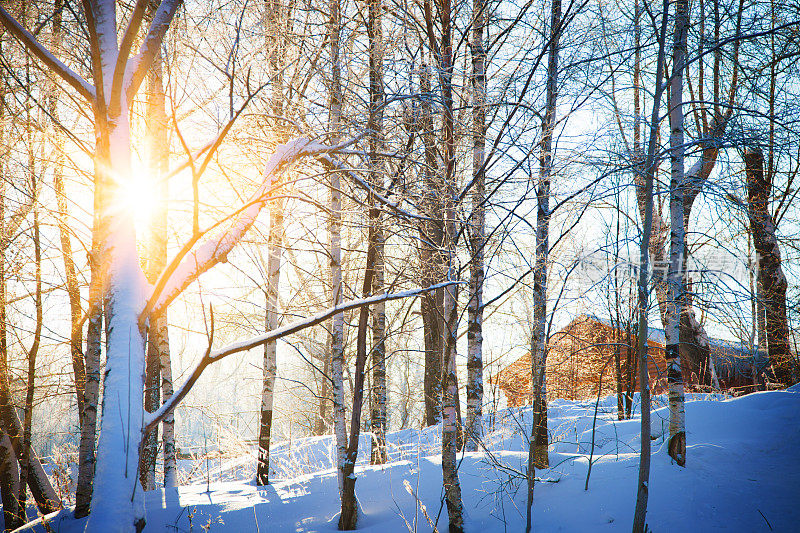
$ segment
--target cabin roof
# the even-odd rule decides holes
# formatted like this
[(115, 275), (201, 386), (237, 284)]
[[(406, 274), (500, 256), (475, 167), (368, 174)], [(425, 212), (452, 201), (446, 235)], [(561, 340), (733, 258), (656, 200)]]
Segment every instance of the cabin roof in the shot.
[[(768, 355), (766, 351), (752, 348), (748, 345), (740, 342), (732, 341), (709, 337), (708, 339), (710, 347), (713, 350), (718, 362), (732, 364), (739, 360), (747, 358), (748, 362), (753, 361), (759, 364), (764, 364), (768, 362)], [(648, 341), (666, 345), (666, 337), (664, 329), (648, 326)], [(609, 319), (586, 313), (582, 315), (589, 319), (603, 324), (609, 327), (614, 327)]]

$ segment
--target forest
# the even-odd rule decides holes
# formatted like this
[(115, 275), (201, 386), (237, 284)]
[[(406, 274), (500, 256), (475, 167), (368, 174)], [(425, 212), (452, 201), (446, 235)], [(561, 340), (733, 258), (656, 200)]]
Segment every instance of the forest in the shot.
[(800, 520), (800, 285), (800, 5), (772, 0), (470, 0), (210, 0), (0, 0), (0, 491), (5, 531), (118, 532), (370, 531), (391, 532), (620, 531), (791, 531)]

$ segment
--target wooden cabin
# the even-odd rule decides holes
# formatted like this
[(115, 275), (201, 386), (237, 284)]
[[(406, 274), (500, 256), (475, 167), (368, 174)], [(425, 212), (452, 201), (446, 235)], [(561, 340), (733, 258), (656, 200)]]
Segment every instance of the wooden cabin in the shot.
[[(632, 374), (635, 378), (635, 391), (639, 391), (635, 329), (615, 327), (610, 321), (585, 313), (551, 336), (548, 346), (546, 377), (548, 398), (585, 399), (597, 396), (599, 384), (603, 395), (615, 394), (617, 390), (617, 354), (619, 354), (620, 377), (623, 381), (623, 391), (628, 389), (627, 381)], [(753, 388), (753, 375), (759, 376), (767, 365), (766, 354), (759, 352), (755, 355), (738, 343), (709, 339), (710, 349), (721, 388)], [(530, 352), (501, 371), (495, 379), (506, 397), (510, 407), (530, 404), (532, 400)], [(648, 328), (648, 369), (651, 391), (656, 395), (667, 391), (664, 331), (657, 328)], [(687, 390), (710, 390), (711, 380), (707, 358), (698, 357), (699, 350), (690, 350), (681, 345), (681, 363), (683, 379)]]

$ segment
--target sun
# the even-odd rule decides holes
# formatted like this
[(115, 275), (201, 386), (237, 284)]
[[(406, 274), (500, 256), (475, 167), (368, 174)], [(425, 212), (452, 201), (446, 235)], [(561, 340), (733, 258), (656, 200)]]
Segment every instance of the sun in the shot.
[(139, 158), (133, 157), (131, 163), (130, 175), (119, 178), (117, 190), (118, 198), (116, 203), (122, 214), (132, 220), (138, 236), (147, 238), (154, 222), (154, 217), (162, 200), (160, 196), (160, 189), (152, 174), (147, 167)]

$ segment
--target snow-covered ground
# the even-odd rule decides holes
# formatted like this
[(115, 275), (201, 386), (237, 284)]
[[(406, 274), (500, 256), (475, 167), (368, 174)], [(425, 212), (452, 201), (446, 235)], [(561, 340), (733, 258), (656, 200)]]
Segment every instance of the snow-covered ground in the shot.
[[(687, 396), (687, 468), (672, 464), (665, 448), (666, 408), (653, 411), (653, 454), (647, 522), (654, 533), (685, 531), (800, 531), (800, 389), (766, 392), (731, 399), (705, 395)], [(252, 457), (211, 464), (211, 474), (195, 473), (192, 484), (175, 489), (153, 491), (146, 494), (147, 532), (240, 532), (335, 531), (339, 506), (336, 475), (332, 467), (332, 437), (314, 437), (276, 445), (271, 458), (280, 479), (267, 487), (254, 487)], [(632, 521), (638, 465), (639, 419), (617, 422), (615, 397), (600, 400), (592, 468), (588, 491), (584, 491), (591, 447), (594, 402), (553, 401), (549, 405), (550, 426), (555, 443), (550, 448), (551, 468), (542, 472), (535, 489), (534, 529), (538, 531), (630, 531)], [(391, 462), (383, 467), (357, 467), (357, 492), (362, 509), (358, 530), (383, 533), (433, 530), (431, 523), (437, 523), (439, 531), (447, 531), (447, 516), (442, 504), (442, 479), (438, 427), (420, 431), (404, 430), (390, 435)], [(486, 422), (485, 451), (461, 455), (459, 472), (467, 518), (468, 532), (512, 532), (524, 530), (525, 496), (523, 476), (531, 414), (530, 409), (502, 411)], [(66, 533), (82, 530), (83, 521), (75, 521), (65, 511), (51, 518), (52, 531)], [(368, 460), (368, 438), (361, 442), (361, 463)]]

